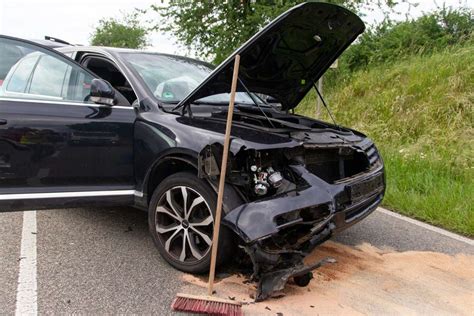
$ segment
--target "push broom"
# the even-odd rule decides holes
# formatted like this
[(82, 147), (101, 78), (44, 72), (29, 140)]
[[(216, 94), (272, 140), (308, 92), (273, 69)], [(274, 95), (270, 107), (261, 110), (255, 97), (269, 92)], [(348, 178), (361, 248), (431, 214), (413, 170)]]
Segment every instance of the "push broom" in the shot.
[(208, 295), (201, 296), (178, 293), (172, 305), (173, 310), (193, 313), (219, 315), (243, 315), (240, 302), (218, 298), (213, 296), (213, 291), (219, 235), (223, 200), (224, 188), (227, 165), (227, 161), (229, 150), (231, 126), (233, 117), (234, 105), (240, 61), (240, 55), (236, 54), (235, 58), (231, 88), (230, 100), (228, 110), (222, 160), (220, 174), (217, 202), (211, 250), (211, 257), (208, 286)]

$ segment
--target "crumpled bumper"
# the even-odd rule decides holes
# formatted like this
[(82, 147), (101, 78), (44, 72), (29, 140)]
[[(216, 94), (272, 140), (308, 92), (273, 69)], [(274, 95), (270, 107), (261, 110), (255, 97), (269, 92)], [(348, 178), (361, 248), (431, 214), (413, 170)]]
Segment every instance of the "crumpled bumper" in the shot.
[(281, 290), (286, 282), (291, 277), (297, 277), (307, 273), (323, 264), (323, 261), (310, 266), (304, 265), (303, 258), (317, 246), (329, 238), (334, 234), (343, 230), (364, 218), (376, 209), (382, 200), (385, 190), (385, 180), (383, 164), (381, 163), (368, 172), (333, 184), (329, 184), (311, 173), (302, 166), (290, 166), (307, 184), (300, 189), (267, 199), (241, 205), (228, 212), (222, 222), (234, 231), (244, 242), (243, 248), (251, 258), (254, 268), (253, 278), (259, 280), (259, 284), (256, 298), (257, 302), (268, 297), (275, 291)]
[[(340, 231), (360, 220), (372, 212), (382, 200), (385, 189), (385, 182), (383, 164), (378, 167), (358, 177), (335, 184), (329, 184), (308, 171), (302, 166), (292, 166), (293, 170), (300, 175), (307, 184), (304, 188), (267, 199), (240, 205), (229, 212), (223, 219), (223, 223), (235, 231), (247, 244), (266, 238), (278, 233), (283, 229), (293, 226), (303, 224), (309, 220), (313, 220), (316, 228), (320, 225), (318, 219), (322, 220), (329, 214), (333, 220), (335, 225), (334, 231)], [(374, 179), (379, 180), (368, 184), (369, 188), (368, 192), (353, 192), (352, 188), (357, 184), (366, 183)], [(302, 215), (303, 211), (308, 217), (299, 216), (295, 213)], [(285, 219), (288, 214), (296, 215)], [(355, 193), (359, 195), (354, 197)]]

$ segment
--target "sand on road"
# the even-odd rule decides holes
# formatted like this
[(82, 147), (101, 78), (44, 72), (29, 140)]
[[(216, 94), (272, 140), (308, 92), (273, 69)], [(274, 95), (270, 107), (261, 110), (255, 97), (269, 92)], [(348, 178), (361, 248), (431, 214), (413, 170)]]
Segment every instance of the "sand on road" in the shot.
[[(252, 297), (255, 290), (255, 284), (245, 284), (245, 276), (235, 275), (220, 280), (216, 285), (217, 295), (224, 298), (234, 297), (244, 303), (243, 308), (245, 315), (372, 315), (388, 314), (397, 315), (441, 314), (474, 315), (474, 256), (460, 254), (455, 256), (439, 253), (414, 251), (400, 252), (378, 249), (368, 244), (352, 247), (329, 241), (317, 248), (306, 258), (306, 262), (315, 262), (325, 257), (334, 257), (338, 262), (326, 265), (314, 272), (314, 278), (307, 287), (299, 287), (289, 282), (285, 288), (283, 297), (269, 299), (263, 302), (254, 303)], [(181, 291), (198, 294), (205, 294), (206, 279), (185, 274), (183, 277), (187, 285)]]

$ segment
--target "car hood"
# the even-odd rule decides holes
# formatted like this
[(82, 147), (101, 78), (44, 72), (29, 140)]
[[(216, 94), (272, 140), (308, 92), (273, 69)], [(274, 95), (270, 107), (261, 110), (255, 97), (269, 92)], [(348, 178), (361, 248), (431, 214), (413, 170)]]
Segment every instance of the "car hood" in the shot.
[[(340, 55), (365, 29), (364, 24), (358, 16), (343, 7), (326, 3), (303, 3), (285, 12), (270, 23), (239, 48), (222, 63), (195, 89), (178, 104), (183, 106), (210, 95), (229, 92), (231, 82), (233, 63), (235, 55), (240, 54), (241, 58), (239, 73), (239, 77), (242, 82), (250, 91), (271, 96), (277, 99), (282, 106), (283, 110), (291, 109), (297, 106), (313, 85), (334, 62)], [(239, 83), (237, 91), (245, 91), (243, 85)]]

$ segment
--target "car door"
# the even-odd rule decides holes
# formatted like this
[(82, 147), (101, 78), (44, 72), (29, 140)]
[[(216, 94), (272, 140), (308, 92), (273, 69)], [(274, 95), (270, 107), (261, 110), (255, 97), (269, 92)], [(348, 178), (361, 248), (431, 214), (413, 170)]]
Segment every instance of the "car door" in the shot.
[(91, 82), (96, 76), (65, 56), (55, 51), (27, 41), (4, 36), (0, 36), (0, 211), (71, 206), (79, 206), (88, 204), (105, 205), (132, 203), (134, 192), (133, 161), (133, 125), (136, 116), (133, 108), (123, 96), (117, 98), (119, 104), (112, 106), (92, 103), (89, 99), (90, 87)]

